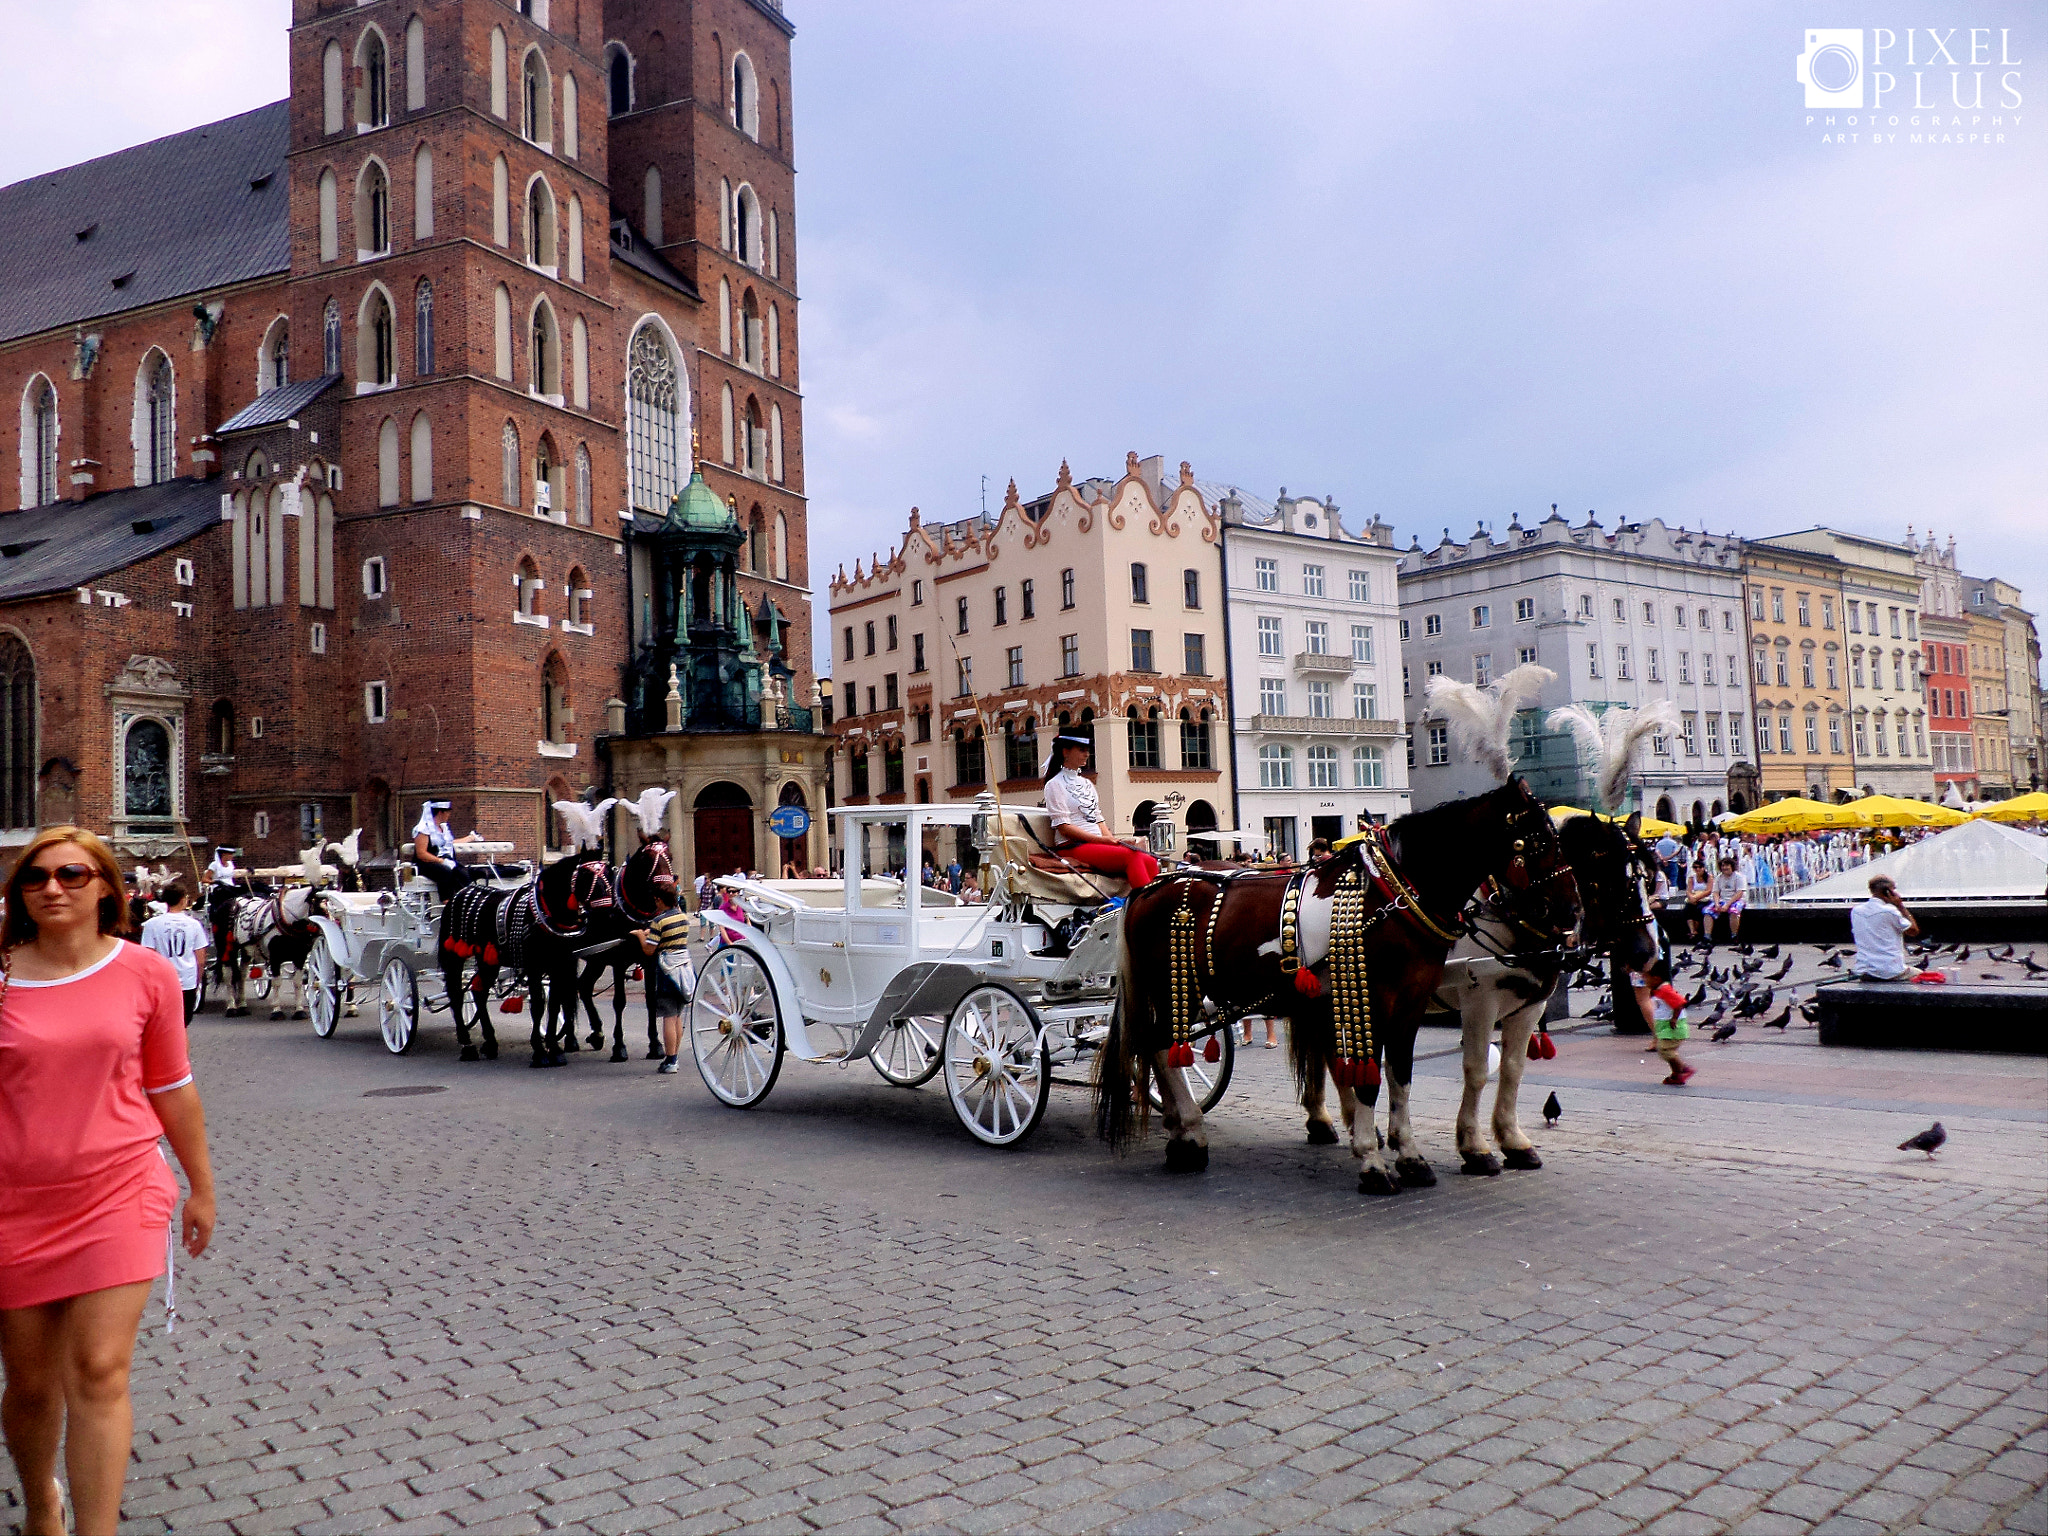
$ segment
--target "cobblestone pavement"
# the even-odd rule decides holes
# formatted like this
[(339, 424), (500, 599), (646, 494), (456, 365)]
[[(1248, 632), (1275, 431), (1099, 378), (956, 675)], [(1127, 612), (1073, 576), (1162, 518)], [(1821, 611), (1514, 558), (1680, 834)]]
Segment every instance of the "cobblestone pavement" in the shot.
[[(1213, 1167), (1198, 1179), (1163, 1175), (1156, 1145), (1120, 1160), (1090, 1140), (1084, 1093), (1059, 1088), (1037, 1138), (1009, 1155), (969, 1144), (937, 1088), (892, 1090), (869, 1070), (790, 1066), (762, 1109), (718, 1107), (696, 1079), (580, 1055), (562, 1071), (457, 1063), (446, 1022), (431, 1020), (411, 1058), (387, 1057), (366, 1017), (319, 1042), (307, 1025), (200, 1019), (193, 1038), (220, 1166), (223, 1214), (215, 1253), (181, 1271), (182, 1325), (166, 1339), (158, 1311), (136, 1362), (137, 1452), (127, 1512), (136, 1531), (588, 1530), (1381, 1531), (2048, 1531), (2048, 1068), (2040, 1059), (1823, 1052), (1810, 1028), (1695, 1046), (1696, 1084), (1664, 1090), (1655, 1056), (1595, 1025), (1562, 1034), (1556, 1061), (1532, 1063), (1524, 1100), (1547, 1163), (1541, 1172), (1463, 1179), (1450, 1150), (1455, 1060), (1421, 1063), (1417, 1120), (1444, 1177), (1439, 1187), (1368, 1201), (1339, 1150), (1305, 1146), (1280, 1053), (1253, 1049), (1212, 1124)], [(1938, 1113), (1952, 1138), (1937, 1162), (1891, 1149)], [(1565, 1116), (1547, 1132), (1533, 1109), (1554, 1086)], [(411, 1084), (445, 1092), (373, 1099), (365, 1092)]]

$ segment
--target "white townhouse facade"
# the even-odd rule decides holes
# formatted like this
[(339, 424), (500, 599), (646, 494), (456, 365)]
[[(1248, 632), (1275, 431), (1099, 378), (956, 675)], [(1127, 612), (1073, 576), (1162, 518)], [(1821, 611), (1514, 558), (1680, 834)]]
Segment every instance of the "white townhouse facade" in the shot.
[(1491, 775), (1456, 752), (1447, 725), (1424, 706), (1425, 680), (1439, 673), (1484, 686), (1525, 661), (1549, 668), (1557, 677), (1516, 721), (1517, 769), (1543, 798), (1586, 807), (1592, 794), (1592, 759), (1568, 734), (1549, 731), (1545, 715), (1565, 702), (1637, 708), (1667, 698), (1681, 711), (1681, 731), (1654, 739), (1636, 777), (1643, 810), (1673, 821), (1698, 822), (1728, 809), (1749, 809), (1758, 801), (1757, 774), (1750, 752), (1750, 706), (1740, 541), (1667, 527), (1659, 518), (1606, 530), (1592, 517), (1574, 527), (1555, 509), (1533, 528), (1515, 521), (1497, 533), (1483, 525), (1466, 543), (1445, 538), (1431, 551), (1414, 542), (1400, 560), (1399, 590), (1403, 707), (1408, 720), (1414, 806), (1424, 808), (1489, 790)]
[(1358, 534), (1345, 530), (1335, 503), (1280, 494), (1272, 503), (1231, 488), (1202, 484), (1221, 517), (1225, 639), (1233, 710), (1231, 732), (1238, 828), (1263, 835), (1270, 851), (1298, 858), (1316, 836), (1334, 839), (1355, 832), (1364, 818), (1383, 822), (1411, 808), (1399, 704), (1398, 565), (1391, 529), (1375, 520)]

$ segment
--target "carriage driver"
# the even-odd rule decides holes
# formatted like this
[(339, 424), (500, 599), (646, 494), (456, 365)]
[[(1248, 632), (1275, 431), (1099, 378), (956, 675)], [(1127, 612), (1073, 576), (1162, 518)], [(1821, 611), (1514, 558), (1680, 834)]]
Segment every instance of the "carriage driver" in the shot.
[(1075, 865), (1126, 879), (1133, 890), (1151, 882), (1158, 875), (1158, 861), (1137, 841), (1116, 838), (1102, 822), (1097, 789), (1081, 772), (1093, 747), (1088, 736), (1064, 733), (1055, 736), (1043, 791), (1044, 804), (1052, 823), (1056, 851)]
[[(433, 882), (443, 904), (473, 876), (461, 868), (456, 857), (457, 842), (449, 825), (452, 809), (451, 802), (430, 800), (425, 802), (413, 836), (413, 856), (421, 872)], [(465, 841), (480, 841), (473, 831)]]

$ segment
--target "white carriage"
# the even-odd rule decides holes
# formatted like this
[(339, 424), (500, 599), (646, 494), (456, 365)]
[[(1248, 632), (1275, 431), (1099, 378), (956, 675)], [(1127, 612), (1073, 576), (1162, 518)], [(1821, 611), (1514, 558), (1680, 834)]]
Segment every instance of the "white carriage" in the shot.
[[(422, 1010), (438, 1013), (450, 1008), (438, 963), (437, 944), (441, 906), (435, 886), (402, 862), (395, 867), (398, 890), (374, 892), (327, 892), (313, 921), (321, 934), (309, 953), (303, 985), (306, 1009), (318, 1037), (331, 1037), (345, 1011), (352, 1010), (357, 989), (375, 989), (379, 1032), (388, 1051), (397, 1056), (409, 1052), (416, 1038)], [(512, 842), (463, 842), (461, 851), (494, 857), (516, 851)], [(518, 979), (508, 974), (500, 978), (501, 991)], [(502, 884), (524, 883), (525, 872)]]
[[(1123, 885), (1104, 876), (1063, 871), (1049, 854), (1053, 831), (1042, 808), (1000, 805), (986, 793), (970, 806), (905, 805), (834, 809), (845, 874), (835, 879), (751, 881), (731, 876), (717, 883), (736, 892), (751, 921), (743, 925), (714, 910), (704, 915), (729, 941), (704, 963), (686, 1019), (693, 1057), (708, 1089), (729, 1106), (753, 1107), (774, 1087), (786, 1056), (843, 1067), (865, 1059), (889, 1083), (912, 1089), (939, 1075), (960, 1124), (984, 1144), (1012, 1147), (1029, 1135), (1044, 1113), (1056, 1069), (1087, 1064), (1104, 1041), (1115, 1003)], [(966, 829), (981, 855), (989, 900), (979, 905), (917, 882), (927, 832)], [(1233, 1072), (1235, 1029), (1218, 1016), (1199, 1025), (1189, 1086), (1206, 1111), (1221, 1097)], [(1149, 834), (1155, 854), (1170, 852), (1176, 829), (1162, 818)]]

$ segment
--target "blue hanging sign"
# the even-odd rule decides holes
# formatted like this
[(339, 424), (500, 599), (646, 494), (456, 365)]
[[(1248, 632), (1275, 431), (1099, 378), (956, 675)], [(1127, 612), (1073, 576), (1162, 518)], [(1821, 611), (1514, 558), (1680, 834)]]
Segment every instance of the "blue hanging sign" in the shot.
[(802, 806), (786, 805), (777, 808), (768, 818), (768, 827), (777, 837), (785, 839), (795, 839), (805, 836), (811, 825), (810, 813)]

